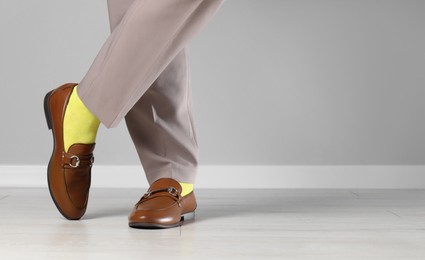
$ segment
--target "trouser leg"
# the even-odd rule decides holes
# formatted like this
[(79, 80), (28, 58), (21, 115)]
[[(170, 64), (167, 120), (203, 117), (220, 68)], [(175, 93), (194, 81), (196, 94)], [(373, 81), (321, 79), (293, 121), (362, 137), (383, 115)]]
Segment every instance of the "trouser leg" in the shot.
[(172, 178), (180, 182), (194, 183), (196, 174), (198, 159), (198, 148), (193, 121), (192, 110), (192, 99), (186, 54), (183, 50), (173, 60), (153, 84), (128, 113), (125, 118), (127, 126), (140, 158), (149, 183), (161, 178)]
[[(189, 67), (186, 54), (186, 50), (182, 50), (169, 64), (145, 93), (130, 110), (125, 117), (127, 127), (138, 153), (146, 174), (149, 184), (160, 178), (172, 178), (180, 182), (194, 183), (198, 160), (198, 148), (193, 121), (192, 104), (192, 95), (190, 82)], [(108, 5), (111, 33), (115, 29), (130, 6), (136, 0), (108, 0)]]
[(203, 28), (223, 2), (222, 0), (135, 0), (128, 8), (121, 21), (116, 27), (106, 41), (86, 75), (79, 84), (78, 93), (84, 103), (99, 119), (107, 127), (113, 127), (117, 125), (148, 89), (193, 36)]

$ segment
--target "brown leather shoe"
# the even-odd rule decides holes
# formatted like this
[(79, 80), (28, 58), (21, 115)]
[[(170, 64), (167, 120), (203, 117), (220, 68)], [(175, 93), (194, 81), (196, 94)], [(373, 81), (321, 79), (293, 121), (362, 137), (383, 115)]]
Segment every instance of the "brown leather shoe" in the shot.
[(63, 119), (68, 101), (73, 89), (78, 83), (67, 83), (57, 88), (46, 94), (44, 101), (44, 107), (48, 128), (52, 129), (54, 144), (53, 152), (49, 162), (47, 173), (49, 190), (53, 200), (60, 213), (66, 218), (72, 220), (80, 219), (84, 215), (87, 206), (91, 177), (91, 168), (94, 160), (93, 153), (95, 144), (74, 144), (69, 148), (68, 152), (64, 152), (63, 133)]
[(181, 196), (182, 188), (178, 182), (169, 178), (164, 178), (156, 181), (151, 185), (148, 191), (138, 202), (129, 216), (129, 226), (135, 228), (167, 228), (179, 226), (182, 221), (194, 218), (194, 212), (197, 206), (195, 196), (193, 192), (183, 197)]

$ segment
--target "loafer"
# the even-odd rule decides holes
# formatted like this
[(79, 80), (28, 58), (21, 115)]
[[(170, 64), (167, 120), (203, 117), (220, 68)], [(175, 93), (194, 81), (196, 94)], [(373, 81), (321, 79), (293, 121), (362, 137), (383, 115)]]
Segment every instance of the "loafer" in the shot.
[(178, 182), (169, 178), (163, 178), (153, 182), (149, 189), (135, 205), (129, 216), (129, 226), (135, 228), (169, 228), (181, 225), (182, 221), (193, 219), (195, 214), (195, 210), (197, 206), (194, 191), (183, 197), (181, 196), (182, 188)]
[(91, 179), (91, 170), (94, 160), (93, 153), (95, 144), (80, 144), (78, 143), (71, 145), (67, 152), (64, 150), (63, 133), (63, 121), (66, 108), (73, 89), (78, 83), (67, 83), (47, 93), (44, 99), (44, 109), (48, 128), (52, 130), (54, 144), (52, 154), (48, 166), (47, 175), (49, 191), (54, 203), (61, 214), (66, 218), (70, 220), (78, 220), (85, 214), (87, 206)]

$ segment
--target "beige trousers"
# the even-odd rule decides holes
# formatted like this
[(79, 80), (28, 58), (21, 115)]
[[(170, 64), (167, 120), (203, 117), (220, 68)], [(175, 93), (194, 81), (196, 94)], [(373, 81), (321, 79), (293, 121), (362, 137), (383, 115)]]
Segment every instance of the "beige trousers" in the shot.
[(105, 42), (86, 75), (79, 84), (78, 93), (83, 102), (99, 119), (107, 128), (114, 127), (124, 118), (130, 134), (139, 155), (149, 183), (164, 177), (172, 178), (180, 182), (194, 183), (198, 160), (198, 146), (193, 123), (192, 102), (189, 68), (185, 48), (189, 40), (201, 30), (222, 4), (224, 0), (108, 0), (111, 34)]

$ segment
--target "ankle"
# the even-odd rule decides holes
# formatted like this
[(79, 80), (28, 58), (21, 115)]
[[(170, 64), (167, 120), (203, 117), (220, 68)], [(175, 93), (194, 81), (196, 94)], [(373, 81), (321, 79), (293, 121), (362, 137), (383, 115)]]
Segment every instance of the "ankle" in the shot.
[(183, 197), (187, 195), (193, 191), (193, 184), (188, 183), (184, 183), (180, 182), (178, 183), (180, 184), (182, 188), (182, 192), (181, 194)]
[(72, 144), (77, 143), (88, 144), (95, 143), (97, 132), (100, 122), (97, 118), (85, 105), (81, 100), (78, 95), (77, 90), (78, 84), (72, 91), (66, 109), (64, 117), (63, 129), (64, 147), (66, 152)]

